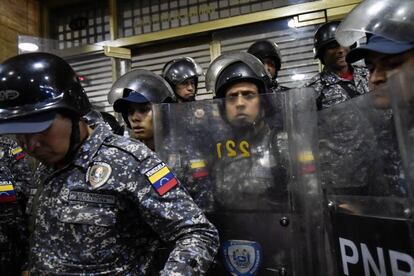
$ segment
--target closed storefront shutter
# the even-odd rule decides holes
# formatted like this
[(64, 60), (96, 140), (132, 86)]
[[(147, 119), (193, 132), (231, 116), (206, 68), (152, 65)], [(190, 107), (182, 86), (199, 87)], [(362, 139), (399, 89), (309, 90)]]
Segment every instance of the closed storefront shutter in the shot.
[(213, 37), (221, 43), (221, 53), (233, 51), (247, 51), (248, 47), (257, 40), (266, 39), (277, 43), (281, 51), (282, 57), (282, 65), (281, 70), (278, 75), (278, 80), (281, 85), (292, 87), (297, 87), (302, 85), (314, 75), (317, 73), (319, 68), (318, 61), (314, 60), (313, 47), (313, 37), (318, 25), (307, 26), (299, 28), (293, 28), (288, 25), (289, 19), (283, 19), (272, 22), (260, 23), (216, 32)]
[(187, 42), (170, 42), (167, 44), (136, 48), (133, 52), (132, 63), (132, 69), (147, 69), (159, 75), (161, 75), (164, 65), (170, 60), (181, 57), (192, 57), (202, 68), (204, 74), (199, 77), (198, 92), (197, 100), (209, 97), (206, 93), (205, 84), (205, 77), (204, 75), (211, 61), (210, 56), (209, 38), (190, 38), (191, 43)]
[(103, 54), (97, 54), (90, 56), (83, 56), (68, 60), (71, 65), (80, 78), (82, 86), (83, 86), (92, 104), (100, 111), (105, 111), (113, 114), (113, 108), (109, 103), (107, 97), (108, 94), (112, 85), (112, 78), (111, 59)]

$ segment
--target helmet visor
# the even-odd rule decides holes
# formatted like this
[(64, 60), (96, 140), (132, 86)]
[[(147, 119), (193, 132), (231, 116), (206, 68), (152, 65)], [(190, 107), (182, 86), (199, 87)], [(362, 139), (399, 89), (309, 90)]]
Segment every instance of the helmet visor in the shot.
[(356, 7), (350, 13), (339, 26), (336, 33), (336, 38), (339, 43), (344, 46), (349, 46), (356, 42), (361, 38), (365, 36), (365, 33), (370, 33), (384, 37), (392, 40), (399, 41), (410, 42), (414, 41), (412, 31), (414, 28), (414, 0), (366, 0)]
[(215, 59), (210, 65), (207, 71), (206, 76), (206, 89), (210, 92), (216, 94), (215, 87), (217, 77), (221, 74), (224, 69), (229, 65), (240, 61), (246, 64), (250, 67), (252, 71), (256, 72), (258, 76), (263, 77), (267, 75), (268, 77), (268, 73), (265, 69), (261, 61), (254, 56), (248, 53), (244, 52), (232, 52), (223, 54)]
[(43, 131), (50, 127), (54, 120), (56, 116), (57, 112), (55, 111), (51, 111), (49, 112), (45, 112), (33, 115), (23, 117), (19, 117), (19, 118), (0, 121), (0, 135), (7, 134), (27, 134), (38, 133)]
[(150, 102), (145, 96), (141, 94), (136, 92), (131, 92), (127, 97), (116, 100), (113, 107), (114, 107), (114, 111), (119, 113), (127, 111), (128, 105), (134, 103), (146, 103)]

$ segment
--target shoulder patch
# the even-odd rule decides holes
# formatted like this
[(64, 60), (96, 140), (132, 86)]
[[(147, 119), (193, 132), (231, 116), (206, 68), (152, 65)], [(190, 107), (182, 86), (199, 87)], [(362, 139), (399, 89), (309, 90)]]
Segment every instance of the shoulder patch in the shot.
[(13, 185), (11, 181), (0, 181), (0, 203), (2, 203), (13, 202), (17, 200), (16, 197), (16, 193), (14, 189)]
[(88, 168), (86, 176), (86, 181), (90, 183), (93, 189), (95, 189), (105, 184), (111, 175), (112, 169), (110, 165), (106, 163), (102, 162), (93, 162)]
[(147, 178), (159, 195), (162, 196), (178, 184), (178, 181), (169, 169), (165, 164), (161, 162), (144, 173)]
[(191, 160), (190, 161), (190, 167), (193, 169), (203, 168), (206, 167), (206, 164), (204, 160), (202, 159), (193, 159)]
[(11, 154), (13, 155), (16, 160), (18, 160), (24, 158), (26, 154), (19, 145), (18, 147), (16, 147), (11, 150)]
[(193, 179), (198, 179), (203, 178), (209, 175), (206, 165), (206, 164), (205, 160), (201, 159), (192, 159), (194, 160), (190, 160), (190, 167), (192, 171), (192, 175)]

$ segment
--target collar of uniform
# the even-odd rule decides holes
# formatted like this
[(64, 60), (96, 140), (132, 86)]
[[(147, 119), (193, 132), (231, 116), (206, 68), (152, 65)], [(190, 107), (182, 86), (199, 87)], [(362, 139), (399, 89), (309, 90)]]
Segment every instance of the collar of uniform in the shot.
[(13, 147), (13, 146), (17, 147), (17, 143), (13, 140), (10, 138), (6, 136), (0, 136), (0, 146), (5, 147)]
[[(334, 84), (338, 83), (342, 81), (348, 81), (342, 79), (336, 74), (332, 72), (327, 70), (326, 67), (322, 70), (321, 75), (321, 77), (322, 81), (328, 84)], [(350, 66), (352, 72), (353, 72), (353, 68), (354, 67)]]
[(95, 128), (92, 134), (84, 141), (79, 150), (74, 160), (74, 164), (78, 166), (84, 167), (86, 169), (89, 165), (98, 150), (101, 146), (106, 137), (113, 135), (110, 129), (106, 125), (102, 123), (98, 123)]
[(368, 79), (369, 71), (366, 67), (357, 66), (353, 66), (353, 71), (354, 83), (357, 85), (359, 82), (364, 81), (364, 82), (368, 83)]

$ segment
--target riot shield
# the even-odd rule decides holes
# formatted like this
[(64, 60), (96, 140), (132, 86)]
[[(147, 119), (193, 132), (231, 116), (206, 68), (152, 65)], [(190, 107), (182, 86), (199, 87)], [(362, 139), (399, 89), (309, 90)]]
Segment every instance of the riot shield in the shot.
[[(218, 256), (208, 275), (323, 275), (324, 267), (322, 253), (323, 245), (322, 194), (317, 178), (314, 154), (317, 145), (315, 133), (316, 125), (313, 93), (306, 88), (283, 93), (219, 99), (176, 104), (156, 104), (153, 109), (154, 114), (156, 151), (165, 160), (187, 189), (199, 206), (205, 210), (207, 215), (219, 230), (221, 246)], [(233, 108), (239, 100), (247, 100), (244, 107)]]
[(412, 81), (414, 78), (414, 64), (407, 64), (400, 68), (397, 72), (393, 72), (388, 81), (387, 89), (391, 95), (392, 102), (392, 106), (394, 113), (394, 118), (396, 126), (400, 150), (410, 194), (411, 200), (414, 199), (413, 189), (414, 181), (414, 90), (412, 86)]
[(409, 210), (408, 189), (401, 162), (394, 122), (394, 116), (390, 105), (380, 104), (378, 92), (372, 92), (318, 112), (319, 155), (322, 185), (327, 201), (327, 231), (332, 252), (335, 275), (413, 275), (414, 271), (412, 235), (412, 221)]

